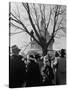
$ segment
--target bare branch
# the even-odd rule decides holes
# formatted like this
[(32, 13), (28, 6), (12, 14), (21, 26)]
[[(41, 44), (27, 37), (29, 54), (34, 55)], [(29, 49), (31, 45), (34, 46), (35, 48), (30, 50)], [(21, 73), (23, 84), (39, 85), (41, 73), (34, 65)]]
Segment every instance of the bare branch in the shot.
[[(12, 20), (21, 25), (22, 25), (25, 30), (28, 31), (26, 27), (23, 23), (24, 22), (22, 22), (19, 20), (12, 14), (13, 15), (15, 19), (14, 20), (11, 16), (9, 19), (10, 20)], [(18, 20), (15, 20), (16, 19)]]
[(10, 13), (10, 17), (14, 16), (12, 17), (18, 21), (20, 20), (14, 15), (14, 14), (10, 12), (9, 15)]
[(29, 8), (29, 7), (28, 3), (22, 3), (22, 4), (28, 13), (30, 11)]
[(24, 32), (22, 31), (18, 31), (20, 32), (10, 33), (10, 35), (13, 35), (18, 34)]
[(50, 8), (49, 20), (48, 21), (47, 26), (47, 30), (51, 19), (52, 9)]
[[(52, 17), (52, 11), (53, 9), (50, 8), (50, 11), (48, 19), (47, 19), (46, 18), (45, 10), (45, 6), (42, 4), (43, 5), (39, 5), (38, 9), (40, 10), (38, 14), (38, 12), (36, 7), (34, 3), (34, 8), (32, 10), (34, 10), (34, 14), (32, 17), (31, 7), (30, 4), (26, 3), (22, 3), (22, 4), (24, 7), (27, 13), (28, 17), (28, 19), (31, 25), (33, 30), (31, 30), (35, 33), (33, 34), (31, 34), (30, 30), (28, 28), (23, 22), (24, 21), (20, 20), (20, 13), (18, 7), (17, 8), (18, 12), (18, 16), (13, 15), (13, 13), (10, 13), (10, 19), (9, 17), (10, 23), (11, 25), (12, 23), (12, 26), (23, 31), (12, 33), (12, 35), (23, 32), (24, 31), (25, 32), (41, 46), (42, 50), (46, 48), (48, 48), (48, 47), (53, 40), (54, 42), (54, 38), (56, 35), (57, 31), (62, 29), (63, 31), (64, 29), (64, 28), (62, 24), (63, 24), (62, 20), (64, 19), (60, 20), (62, 16), (59, 15), (62, 15), (64, 13), (63, 10), (60, 10), (64, 8), (61, 8), (61, 6), (56, 5), (54, 9), (55, 9), (55, 12), (53, 14), (54, 16)], [(45, 33), (49, 28), (48, 28), (51, 24), (50, 25), (51, 21), (50, 22), (51, 18), (51, 16), (53, 20), (54, 20), (53, 23), (53, 30), (51, 34), (51, 38), (48, 40), (50, 41), (46, 40), (47, 39)], [(40, 25), (40, 19), (41, 21), (41, 28)], [(42, 34), (40, 31), (42, 30)], [(33, 19), (34, 17), (35, 21)], [(45, 21), (48, 20), (48, 21), (49, 22)], [(39, 17), (37, 16), (40, 15)], [(38, 33), (40, 32), (41, 34)], [(31, 5), (33, 5), (32, 3)], [(47, 7), (46, 9), (48, 9)], [(16, 15), (16, 12), (15, 13)], [(47, 41), (49, 42), (46, 42)]]
[(14, 9), (11, 10), (14, 12), (15, 16), (19, 17), (18, 16), (18, 15)]
[(56, 15), (56, 16), (64, 14), (64, 13), (66, 9), (59, 11)]
[(9, 21), (13, 20), (14, 21), (19, 24), (20, 24), (20, 21), (15, 19), (11, 17), (9, 17)]
[(37, 31), (32, 19), (30, 12), (29, 4), (27, 2), (27, 6), (28, 10), (27, 12), (29, 17), (29, 20), (33, 28), (33, 29), (35, 32), (39, 40), (40, 40), (40, 37)]
[(41, 19), (43, 15), (41, 7), (41, 4), (39, 4), (40, 11), (41, 17)]
[(58, 30), (62, 30), (60, 29), (64, 30), (66, 28), (64, 27), (59, 27), (59, 28), (55, 30), (55, 34)]
[(31, 43), (30, 41), (26, 46), (24, 50), (23, 49), (23, 53)]
[(65, 37), (60, 35), (58, 36), (56, 36), (54, 37), (60, 39), (61, 37)]
[(58, 17), (56, 16), (58, 8), (57, 4), (56, 6), (55, 9), (56, 7), (54, 18), (54, 23), (53, 30), (50, 40), (48, 42), (47, 46), (49, 46), (49, 45), (54, 38), (55, 29), (57, 24)]
[(21, 21), (20, 14), (19, 10), (18, 5), (16, 5), (18, 13), (18, 16)]
[(11, 22), (10, 25), (11, 26), (24, 31), (24, 29), (16, 25)]
[(12, 11), (14, 12), (15, 16), (19, 18), (19, 16), (14, 9)]
[(58, 23), (58, 25), (57, 30), (60, 26), (60, 25), (64, 26), (63, 25), (62, 23), (64, 18), (63, 16), (62, 18)]
[[(58, 18), (60, 14), (59, 11), (60, 13), (60, 9), (58, 5), (56, 5), (55, 9), (56, 7), (55, 11), (54, 22), (53, 31), (51, 37), (51, 38), (48, 42), (48, 47), (50, 43), (54, 38), (55, 36), (57, 31), (62, 29), (63, 31), (64, 27), (61, 27), (60, 24), (62, 24), (63, 18), (60, 20), (58, 27), (55, 31), (55, 29), (58, 22), (57, 23), (58, 19)], [(63, 13), (62, 11), (61, 15)]]
[(22, 22), (16, 18), (13, 14), (12, 14), (14, 17), (15, 18), (17, 19), (18, 20), (16, 20), (11, 17), (10, 16), (9, 20), (12, 20), (21, 25), (22, 25), (23, 29), (24, 27), (25, 32), (27, 32), (32, 38), (33, 37), (34, 40), (40, 45), (41, 45), (37, 39), (33, 36), (31, 36), (30, 32), (29, 31), (23, 23), (24, 22)]
[(34, 7), (33, 7), (36, 18), (35, 22), (39, 31), (40, 36), (41, 35), (40, 30), (41, 32), (39, 25), (39, 16), (38, 18), (36, 7), (35, 9), (35, 4), (33, 4)]
[(44, 4), (40, 5), (42, 6), (41, 12), (42, 18), (43, 16), (44, 21), (46, 21), (45, 14), (45, 5)]

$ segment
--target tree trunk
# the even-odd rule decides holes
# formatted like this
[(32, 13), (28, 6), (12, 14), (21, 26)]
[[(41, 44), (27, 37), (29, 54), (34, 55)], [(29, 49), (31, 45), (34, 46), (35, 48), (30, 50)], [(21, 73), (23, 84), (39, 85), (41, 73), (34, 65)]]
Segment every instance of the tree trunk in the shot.
[(48, 48), (42, 48), (43, 56), (47, 55), (48, 50), (46, 49)]

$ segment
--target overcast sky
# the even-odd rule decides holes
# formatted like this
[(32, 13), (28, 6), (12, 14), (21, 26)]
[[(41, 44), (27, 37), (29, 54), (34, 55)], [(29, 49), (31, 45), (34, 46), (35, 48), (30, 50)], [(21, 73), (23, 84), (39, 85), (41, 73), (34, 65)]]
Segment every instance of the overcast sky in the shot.
[[(20, 33), (22, 34), (16, 34), (18, 35), (11, 36), (11, 46), (16, 44), (17, 46), (18, 44), (19, 48), (24, 48), (26, 46), (24, 46), (27, 42), (27, 45), (30, 41), (30, 37), (24, 33)], [(66, 38), (64, 37), (59, 39), (57, 38), (56, 37), (53, 47), (54, 51), (55, 49), (59, 49), (66, 48)]]
[[(29, 35), (26, 34), (26, 33), (20, 33), (20, 34), (17, 34), (10, 37), (11, 39), (10, 39), (10, 42), (11, 42), (11, 47), (12, 45), (15, 45), (15, 44), (18, 45), (19, 48), (24, 48), (26, 43), (28, 44), (30, 42), (30, 38)], [(66, 48), (66, 37), (58, 38), (56, 38), (53, 47), (54, 51), (55, 49), (62, 49), (62, 48)], [(20, 6), (20, 5), (18, 6), (19, 7), (19, 11), (21, 12), (21, 15), (20, 16), (24, 17), (24, 19), (22, 18), (22, 20), (24, 21), (24, 23), (26, 23), (27, 27), (28, 27), (28, 29), (31, 29), (31, 26), (30, 23), (29, 24), (28, 17), (27, 17), (27, 14), (24, 8)], [(16, 3), (16, 5), (13, 3), (11, 4), (11, 12), (13, 12), (13, 9), (16, 11), (16, 9), (17, 7), (16, 7), (17, 3)], [(11, 31), (13, 31), (13, 28), (11, 28)], [(20, 11), (23, 11), (23, 12)], [(23, 12), (25, 12), (23, 13)], [(52, 28), (50, 27), (50, 28)], [(24, 19), (25, 19), (25, 20)]]

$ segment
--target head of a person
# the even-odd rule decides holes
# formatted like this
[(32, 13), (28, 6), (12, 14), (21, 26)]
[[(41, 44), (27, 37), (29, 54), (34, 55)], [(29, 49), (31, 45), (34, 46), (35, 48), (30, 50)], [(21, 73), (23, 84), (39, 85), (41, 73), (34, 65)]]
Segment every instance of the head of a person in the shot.
[(55, 57), (59, 57), (59, 55), (57, 51), (55, 53)]
[(13, 55), (18, 55), (20, 51), (20, 49), (15, 45), (13, 46), (12, 47), (12, 51)]
[(65, 55), (65, 50), (63, 49), (62, 48), (60, 54), (61, 52), (61, 57), (64, 57)]

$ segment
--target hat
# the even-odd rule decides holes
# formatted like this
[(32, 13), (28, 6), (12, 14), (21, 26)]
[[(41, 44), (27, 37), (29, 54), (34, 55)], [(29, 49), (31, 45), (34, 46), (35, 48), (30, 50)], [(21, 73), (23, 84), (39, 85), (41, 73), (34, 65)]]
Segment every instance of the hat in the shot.
[(12, 46), (12, 51), (13, 53), (20, 52), (20, 49), (15, 45)]
[(62, 48), (60, 54), (61, 52), (61, 56), (64, 56), (65, 54), (65, 50), (63, 49)]

